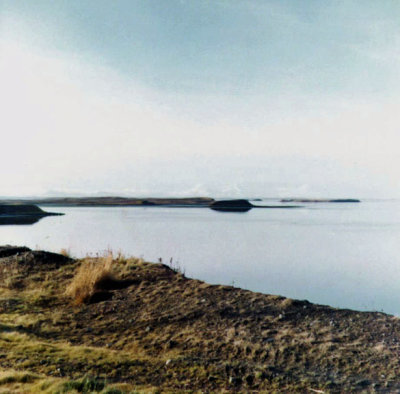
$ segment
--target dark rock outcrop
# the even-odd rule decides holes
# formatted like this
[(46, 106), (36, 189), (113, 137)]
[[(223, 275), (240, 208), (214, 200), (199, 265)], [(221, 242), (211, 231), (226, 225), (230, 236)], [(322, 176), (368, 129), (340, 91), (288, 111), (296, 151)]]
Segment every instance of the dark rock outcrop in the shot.
[(22, 253), (31, 251), (30, 250), (30, 249), (26, 247), (22, 247), (7, 245), (3, 246), (0, 246), (0, 258), (2, 258), (16, 255)]

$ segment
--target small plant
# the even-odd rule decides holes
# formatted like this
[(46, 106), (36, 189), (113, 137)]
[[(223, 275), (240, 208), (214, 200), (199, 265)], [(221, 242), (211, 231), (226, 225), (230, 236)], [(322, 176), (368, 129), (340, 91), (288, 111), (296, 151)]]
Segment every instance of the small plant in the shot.
[(66, 295), (72, 297), (77, 305), (90, 302), (94, 295), (107, 289), (107, 285), (115, 280), (111, 272), (113, 258), (110, 253), (108, 256), (99, 258), (87, 258), (83, 260), (76, 274), (69, 285), (66, 290)]
[[(172, 269), (175, 273), (180, 274), (184, 276), (185, 276), (185, 268), (181, 266), (181, 265), (178, 261), (174, 261), (172, 257), (171, 257), (168, 265), (170, 269)], [(162, 258), (161, 261), (162, 263)]]

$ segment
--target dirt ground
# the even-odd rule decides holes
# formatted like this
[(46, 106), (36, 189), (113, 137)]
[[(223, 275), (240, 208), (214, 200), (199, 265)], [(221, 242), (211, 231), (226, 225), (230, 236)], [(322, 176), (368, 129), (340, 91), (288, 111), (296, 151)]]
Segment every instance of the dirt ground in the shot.
[(400, 392), (400, 319), (379, 312), (361, 312), (337, 309), (272, 295), (251, 292), (229, 286), (212, 285), (186, 277), (180, 272), (162, 264), (147, 263), (135, 258), (116, 257), (112, 264), (115, 281), (96, 292), (87, 304), (78, 305), (64, 293), (82, 262), (62, 255), (7, 246), (0, 249), (0, 392), (100, 392), (107, 393), (142, 392), (363, 392)]

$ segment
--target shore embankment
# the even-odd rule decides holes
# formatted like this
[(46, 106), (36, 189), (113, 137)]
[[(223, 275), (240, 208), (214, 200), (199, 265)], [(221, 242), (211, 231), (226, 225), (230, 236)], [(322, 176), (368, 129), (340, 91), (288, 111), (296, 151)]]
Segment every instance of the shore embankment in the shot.
[[(162, 264), (147, 263), (139, 259), (110, 256), (78, 260), (59, 254), (7, 246), (0, 249), (0, 387), (13, 392), (79, 390), (87, 386), (98, 392), (112, 389), (114, 393), (149, 391), (258, 392), (330, 392), (381, 391), (392, 392), (400, 390), (400, 319), (383, 313), (343, 310), (278, 296), (251, 292), (230, 286), (212, 285), (186, 277), (178, 270)], [(96, 271), (95, 267), (101, 268), (97, 277), (88, 274)], [(86, 286), (86, 293), (78, 289)]]

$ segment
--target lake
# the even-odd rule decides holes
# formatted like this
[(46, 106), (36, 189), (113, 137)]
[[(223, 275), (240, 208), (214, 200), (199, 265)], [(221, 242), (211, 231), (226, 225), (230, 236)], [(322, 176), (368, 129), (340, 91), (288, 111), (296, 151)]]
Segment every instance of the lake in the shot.
[(308, 300), (312, 302), (351, 309), (380, 311), (400, 315), (400, 200), (368, 201), (357, 204), (321, 203), (308, 205), (300, 209), (254, 209), (245, 213), (223, 213), (204, 208), (116, 207), (41, 207), (47, 211), (64, 212), (65, 216), (46, 217), (33, 225), (0, 225), (0, 244), (22, 245), (58, 252), (63, 248), (68, 249), (73, 256), (101, 253), (108, 249), (128, 255), (138, 256), (150, 261), (162, 261), (184, 270), (187, 276), (213, 283), (226, 284), (261, 292)]

